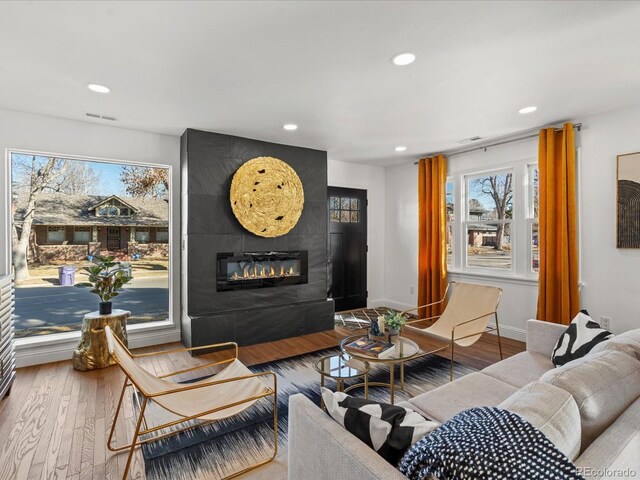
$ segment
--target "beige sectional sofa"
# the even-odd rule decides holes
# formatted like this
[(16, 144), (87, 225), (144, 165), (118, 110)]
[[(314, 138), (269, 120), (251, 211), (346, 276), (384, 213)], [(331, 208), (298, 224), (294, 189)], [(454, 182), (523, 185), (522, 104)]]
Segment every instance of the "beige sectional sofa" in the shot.
[[(586, 478), (621, 478), (621, 470), (630, 469), (628, 476), (640, 477), (640, 329), (631, 331), (598, 345), (585, 357), (555, 369), (550, 358), (555, 343), (566, 327), (530, 319), (527, 323), (527, 350), (453, 382), (417, 396), (402, 404), (442, 423), (461, 411), (476, 406), (498, 406), (519, 414), (545, 433), (549, 439), (579, 467)], [(288, 463), (289, 480), (322, 480), (339, 476), (364, 480), (402, 480), (404, 476), (358, 439), (343, 428), (302, 394), (290, 397)]]

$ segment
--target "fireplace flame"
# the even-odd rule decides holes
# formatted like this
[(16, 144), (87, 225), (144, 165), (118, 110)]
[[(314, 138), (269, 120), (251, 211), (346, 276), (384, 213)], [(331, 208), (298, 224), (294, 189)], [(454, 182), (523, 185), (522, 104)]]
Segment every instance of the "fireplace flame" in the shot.
[(286, 270), (284, 266), (280, 266), (278, 273), (274, 267), (275, 266), (261, 266), (256, 265), (252, 266), (245, 266), (241, 274), (234, 272), (227, 278), (231, 281), (236, 281), (254, 279), (272, 278), (281, 277), (298, 276), (300, 273), (294, 270), (293, 266)]

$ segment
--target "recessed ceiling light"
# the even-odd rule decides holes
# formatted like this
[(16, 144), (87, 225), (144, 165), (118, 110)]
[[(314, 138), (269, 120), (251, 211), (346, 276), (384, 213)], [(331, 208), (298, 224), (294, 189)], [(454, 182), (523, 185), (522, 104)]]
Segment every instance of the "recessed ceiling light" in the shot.
[(405, 53), (400, 53), (393, 56), (391, 60), (394, 65), (401, 66), (405, 66), (410, 64), (414, 62), (416, 58), (415, 54), (408, 52), (403, 52)]
[(285, 124), (284, 126), (283, 124), (283, 129), (290, 131), (297, 130), (298, 126), (295, 124)]
[(537, 109), (537, 107), (535, 106), (527, 106), (529, 107), (525, 107), (519, 110), (518, 113), (523, 114), (527, 114), (535, 112)]
[(112, 90), (106, 86), (98, 84), (88, 84), (87, 87), (90, 90), (94, 92), (99, 93), (105, 94), (110, 92)]
[(407, 147), (405, 146), (396, 146), (394, 150), (397, 152), (402, 152), (407, 150)]

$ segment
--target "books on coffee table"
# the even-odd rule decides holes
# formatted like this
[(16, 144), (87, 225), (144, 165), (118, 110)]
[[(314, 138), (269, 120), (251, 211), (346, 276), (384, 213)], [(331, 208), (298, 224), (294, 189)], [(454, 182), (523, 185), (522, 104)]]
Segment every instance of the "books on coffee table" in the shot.
[(366, 337), (363, 337), (347, 344), (343, 347), (347, 352), (377, 358), (389, 358), (395, 351), (395, 345), (390, 343), (371, 339)]

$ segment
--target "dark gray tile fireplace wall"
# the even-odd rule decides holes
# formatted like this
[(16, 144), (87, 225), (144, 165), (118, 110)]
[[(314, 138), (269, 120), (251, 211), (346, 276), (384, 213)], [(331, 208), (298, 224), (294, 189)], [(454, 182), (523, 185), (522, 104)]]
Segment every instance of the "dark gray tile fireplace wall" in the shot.
[[(182, 286), (183, 290), (182, 340), (188, 347), (235, 340), (243, 346), (333, 329), (333, 300), (327, 300), (327, 152), (189, 129), (181, 137), (183, 240)], [(302, 182), (304, 190), (304, 209), (297, 225), (286, 235), (275, 238), (258, 237), (243, 228), (232, 213), (229, 198), (230, 185), (234, 173), (245, 162), (259, 156), (271, 156), (285, 161), (296, 171)], [(308, 284), (250, 290), (216, 292), (216, 253), (222, 252), (282, 251), (308, 250)]]

